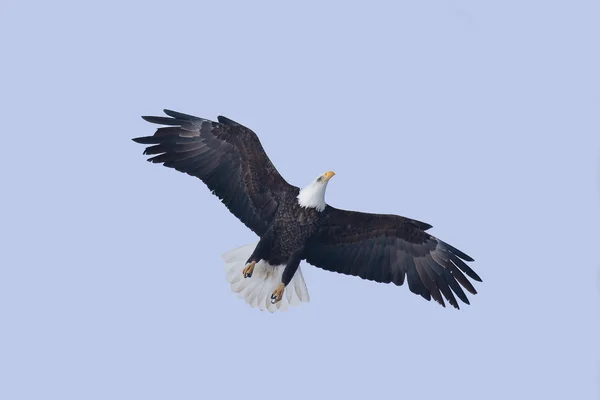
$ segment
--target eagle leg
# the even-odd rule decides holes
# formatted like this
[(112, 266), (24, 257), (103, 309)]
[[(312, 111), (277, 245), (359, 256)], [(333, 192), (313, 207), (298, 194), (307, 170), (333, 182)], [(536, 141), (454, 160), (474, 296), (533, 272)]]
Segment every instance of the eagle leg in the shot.
[(280, 301), (281, 301), (285, 288), (285, 287), (284, 283), (280, 283), (271, 296), (271, 303), (274, 304)]
[(242, 273), (244, 277), (245, 278), (249, 278), (252, 276), (256, 263), (255, 261), (251, 261), (243, 270)]

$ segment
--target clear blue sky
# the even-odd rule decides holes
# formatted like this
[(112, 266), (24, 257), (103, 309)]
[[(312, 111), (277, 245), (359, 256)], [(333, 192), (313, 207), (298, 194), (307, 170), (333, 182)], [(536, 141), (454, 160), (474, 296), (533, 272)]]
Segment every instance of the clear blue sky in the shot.
[[(323, 398), (598, 399), (600, 395), (599, 247), (600, 115), (600, 4), (596, 1), (488, 1), (436, 0), (357, 4), (314, 2), (291, 6), (275, 2), (116, 3), (8, 2), (0, 7), (2, 150), (0, 301), (0, 399), (96, 399)], [(219, 256), (228, 250), (256, 240), (197, 179), (146, 162), (132, 137), (153, 134), (153, 127), (138, 116), (159, 113), (165, 107), (210, 118), (223, 114), (254, 129), (281, 173), (293, 184), (303, 185), (330, 168), (338, 173), (328, 186), (327, 201), (336, 207), (404, 215), (432, 223), (434, 234), (472, 255), (483, 282), (463, 310), (444, 309), (409, 292), (407, 288), (378, 284), (303, 266), (312, 302), (283, 314), (266, 314), (250, 308), (230, 292)]]

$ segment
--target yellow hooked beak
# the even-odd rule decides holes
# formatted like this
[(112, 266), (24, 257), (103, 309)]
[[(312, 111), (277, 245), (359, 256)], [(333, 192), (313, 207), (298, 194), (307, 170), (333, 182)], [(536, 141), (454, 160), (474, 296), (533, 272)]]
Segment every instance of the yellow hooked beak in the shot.
[(335, 174), (335, 172), (331, 171), (326, 172), (323, 176), (324, 176), (324, 181), (326, 182), (332, 178)]

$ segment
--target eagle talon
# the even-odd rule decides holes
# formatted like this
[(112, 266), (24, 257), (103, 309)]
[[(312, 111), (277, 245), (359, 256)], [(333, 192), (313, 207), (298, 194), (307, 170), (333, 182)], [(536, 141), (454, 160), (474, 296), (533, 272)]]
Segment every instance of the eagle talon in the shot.
[(281, 301), (285, 287), (286, 286), (282, 283), (281, 282), (273, 293), (272, 292), (271, 299), (271, 303), (274, 304), (280, 301)]
[(253, 261), (244, 268), (242, 272), (244, 278), (249, 278), (252, 276), (254, 268), (257, 262)]

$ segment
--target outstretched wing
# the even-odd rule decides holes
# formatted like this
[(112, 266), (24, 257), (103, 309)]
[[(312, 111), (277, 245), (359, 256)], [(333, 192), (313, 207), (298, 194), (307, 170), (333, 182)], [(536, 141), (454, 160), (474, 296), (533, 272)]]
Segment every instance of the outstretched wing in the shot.
[(452, 306), (459, 308), (454, 294), (465, 303), (470, 304), (462, 288), (463, 287), (474, 295), (476, 291), (464, 274), (478, 282), (482, 279), (463, 261), (474, 261), (471, 257), (424, 231), (432, 227), (425, 223), (395, 215), (372, 214), (342, 210), (327, 206), (324, 212), (324, 223), (314, 236), (309, 240), (305, 249), (305, 255), (307, 262), (323, 269), (379, 282), (401, 285), (407, 280), (410, 290), (428, 300), (432, 298), (445, 307), (442, 294)]
[(265, 233), (286, 191), (297, 189), (286, 182), (270, 161), (255, 133), (249, 129), (220, 115), (216, 122), (168, 110), (163, 110), (170, 117), (143, 117), (146, 121), (167, 126), (159, 128), (153, 136), (132, 139), (137, 143), (152, 145), (145, 149), (144, 154), (153, 155), (148, 161), (169, 167), (196, 177), (202, 180), (214, 194), (218, 196), (228, 209), (248, 227), (260, 236)]

